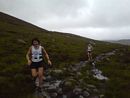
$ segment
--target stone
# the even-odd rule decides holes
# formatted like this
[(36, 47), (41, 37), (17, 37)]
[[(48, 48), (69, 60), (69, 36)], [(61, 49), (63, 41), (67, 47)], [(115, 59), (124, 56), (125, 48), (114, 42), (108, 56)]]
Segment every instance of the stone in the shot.
[(73, 92), (75, 95), (81, 94), (82, 90), (81, 88), (75, 88), (74, 87)]
[(90, 95), (87, 91), (83, 91), (83, 94), (82, 95), (86, 98)]
[(96, 87), (96, 86), (89, 84), (87, 84), (88, 89), (89, 88), (91, 88), (95, 89)]
[(26, 42), (22, 39), (17, 39), (18, 42), (22, 44), (26, 44)]
[(51, 98), (56, 98), (58, 94), (55, 92), (53, 93), (51, 93)]

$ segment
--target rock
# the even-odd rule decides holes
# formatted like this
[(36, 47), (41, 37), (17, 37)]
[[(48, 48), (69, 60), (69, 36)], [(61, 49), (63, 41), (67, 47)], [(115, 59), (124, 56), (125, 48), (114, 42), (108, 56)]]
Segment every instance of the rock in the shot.
[(67, 98), (67, 95), (63, 95), (63, 98)]
[(102, 75), (102, 71), (99, 70), (95, 68), (95, 69), (92, 70), (93, 74), (93, 78), (94, 77), (99, 80), (108, 80), (108, 78)]
[(80, 98), (86, 98), (81, 95), (79, 97)]
[(18, 42), (22, 44), (26, 44), (26, 42), (22, 39), (17, 39)]
[(65, 74), (63, 70), (58, 69), (54, 69), (56, 70), (53, 70), (50, 72), (51, 76), (56, 78), (59, 79), (63, 78), (64, 74)]
[(94, 94), (95, 93), (98, 93), (99, 91), (99, 90), (95, 88), (96, 89), (93, 89)]
[(62, 88), (58, 88), (57, 93), (61, 95), (63, 93)]
[(90, 95), (87, 91), (83, 91), (82, 94), (84, 98), (86, 98)]
[(50, 85), (50, 83), (48, 82), (43, 82), (45, 83), (41, 86), (44, 88), (48, 88)]
[(89, 97), (90, 98), (99, 98), (99, 96), (95, 96), (97, 95)]
[(79, 68), (73, 67), (72, 66), (72, 71), (76, 72), (78, 69)]
[(82, 76), (82, 73), (81, 72), (77, 72), (77, 76), (80, 76), (78, 77)]
[(82, 90), (81, 88), (74, 88), (73, 91), (74, 94), (77, 95), (81, 94)]
[(92, 70), (92, 71), (94, 75), (101, 74), (102, 74), (102, 71), (99, 70), (95, 68), (95, 69)]
[(99, 80), (108, 80), (108, 78), (100, 74), (97, 74), (95, 75), (92, 76), (96, 78)]
[(62, 86), (63, 92), (68, 92), (73, 91), (73, 90), (77, 84), (77, 81), (70, 77), (69, 79), (63, 81)]
[(105, 59), (108, 61), (110, 61), (110, 59), (108, 58)]
[(87, 84), (87, 87), (90, 88), (95, 89), (96, 87), (96, 86), (89, 84)]
[(56, 92), (57, 90), (56, 86), (51, 85), (51, 86), (48, 87), (47, 90), (49, 93)]
[[(48, 93), (44, 92), (42, 92), (42, 98), (46, 97), (44, 98), (50, 98), (50, 95)], [(34, 98), (35, 98), (35, 97), (34, 96)], [(36, 96), (36, 98), (37, 98), (37, 97)]]
[(51, 98), (56, 98), (58, 94), (55, 92), (53, 93), (51, 93)]
[(103, 94), (98, 96), (101, 98), (104, 98), (104, 95)]
[(51, 75), (50, 75), (46, 76), (46, 77), (44, 81), (48, 81), (47, 82), (55, 80)]
[(59, 74), (64, 72), (62, 71), (64, 70), (56, 69), (58, 70), (54, 70), (51, 72)]

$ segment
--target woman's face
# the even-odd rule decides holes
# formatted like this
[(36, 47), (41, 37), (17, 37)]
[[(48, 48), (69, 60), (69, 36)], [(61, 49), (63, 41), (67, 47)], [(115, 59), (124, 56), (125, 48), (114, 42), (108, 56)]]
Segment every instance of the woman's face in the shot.
[(39, 47), (39, 45), (38, 41), (35, 41), (34, 39), (33, 44), (33, 45), (37, 47), (38, 45)]

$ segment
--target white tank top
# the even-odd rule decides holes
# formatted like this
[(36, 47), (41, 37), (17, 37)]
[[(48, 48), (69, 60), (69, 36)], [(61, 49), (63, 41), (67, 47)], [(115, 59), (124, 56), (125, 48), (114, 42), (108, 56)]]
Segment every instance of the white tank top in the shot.
[(33, 45), (32, 47), (32, 62), (39, 62), (43, 60), (42, 47), (40, 45), (38, 49), (35, 49)]
[(92, 51), (92, 46), (88, 46), (88, 51)]

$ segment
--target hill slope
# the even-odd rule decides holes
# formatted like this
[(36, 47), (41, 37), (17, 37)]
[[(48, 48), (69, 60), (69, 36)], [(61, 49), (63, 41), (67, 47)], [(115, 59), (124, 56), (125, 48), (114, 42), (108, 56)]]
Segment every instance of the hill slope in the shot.
[(30, 89), (32, 86), (30, 76), (30, 71), (26, 68), (26, 61), (25, 56), (29, 46), (30, 46), (32, 38), (37, 37), (41, 40), (41, 44), (44, 46), (48, 53), (53, 63), (55, 68), (60, 68), (66, 65), (68, 65), (68, 63), (73, 63), (88, 59), (87, 58), (86, 53), (86, 45), (90, 42), (95, 43), (93, 44), (94, 48), (94, 52), (93, 54), (95, 58), (99, 54), (111, 51), (114, 49), (122, 47), (122, 46), (115, 44), (111, 44), (106, 42), (102, 42), (78, 36), (71, 34), (62, 33), (58, 32), (53, 32), (42, 29), (29, 23), (23, 21), (11, 16), (7, 15), (3, 13), (0, 13), (0, 52), (1, 50), (0, 55), (1, 55), (0, 60), (0, 85), (2, 85), (0, 88), (0, 93), (1, 91), (0, 97), (5, 98), (11, 98), (23, 96), (29, 93), (30, 93)]
[(130, 45), (130, 39), (121, 39), (123, 40), (111, 41), (110, 42), (114, 43), (118, 43), (124, 45)]
[[(0, 13), (0, 35), (1, 33), (0, 40), (1, 44), (0, 44), (2, 48), (1, 49), (3, 55), (5, 53), (3, 52), (11, 51), (12, 48), (15, 53), (15, 54), (19, 55), (18, 53), (24, 54), (25, 56), (26, 52), (26, 51), (30, 45), (31, 41), (32, 38), (37, 37), (41, 40), (41, 44), (44, 45), (45, 49), (49, 52), (51, 58), (56, 60), (56, 62), (58, 61), (54, 58), (56, 58), (61, 61), (71, 60), (69, 61), (81, 59), (85, 57), (87, 55), (84, 55), (86, 51), (86, 47), (89, 42), (93, 42), (96, 44), (96, 48), (95, 52), (97, 53), (101, 53), (101, 52), (110, 50), (114, 48), (114, 46), (115, 45), (107, 43), (85, 38), (71, 34), (62, 33), (56, 32), (51, 32), (44, 29), (42, 29), (31, 24), (18, 19), (11, 16), (5, 15), (7, 14)], [(101, 50), (100, 46), (105, 45), (107, 46), (101, 48), (106, 48)], [(20, 41), (21, 39), (23, 42), (23, 43)], [(110, 48), (107, 48), (108, 46)], [(25, 45), (24, 43), (25, 41)], [(109, 46), (107, 45), (109, 44)]]

